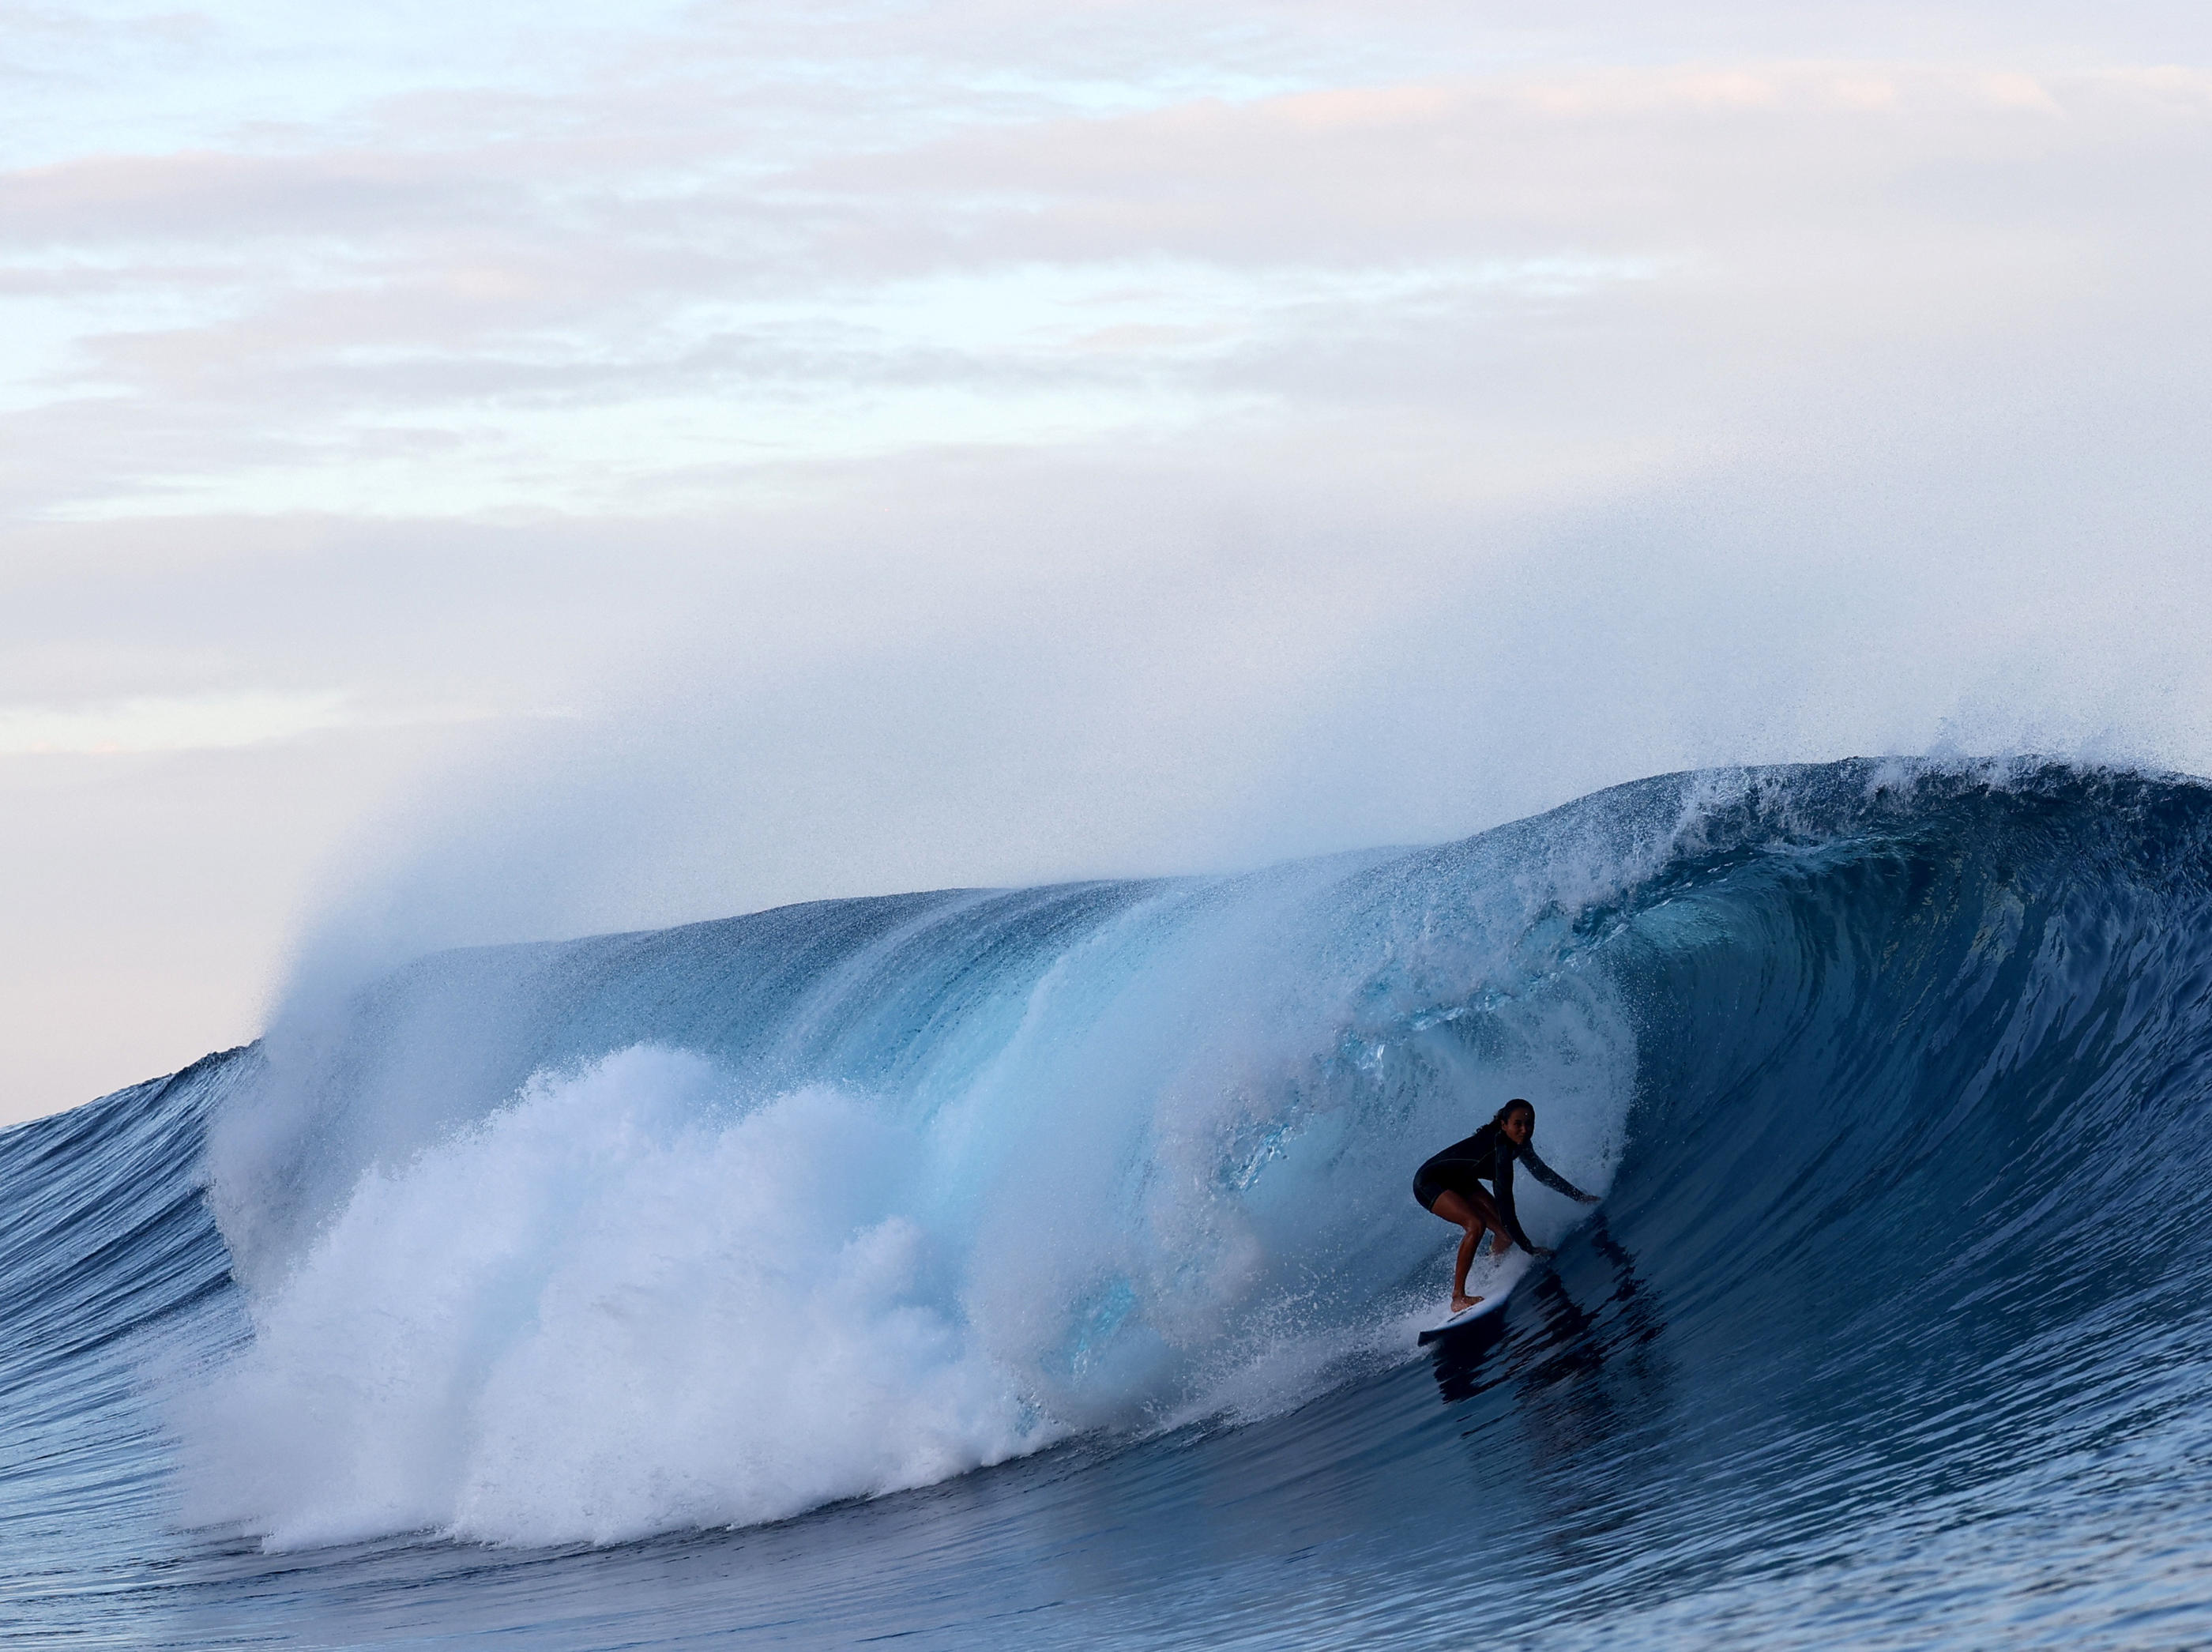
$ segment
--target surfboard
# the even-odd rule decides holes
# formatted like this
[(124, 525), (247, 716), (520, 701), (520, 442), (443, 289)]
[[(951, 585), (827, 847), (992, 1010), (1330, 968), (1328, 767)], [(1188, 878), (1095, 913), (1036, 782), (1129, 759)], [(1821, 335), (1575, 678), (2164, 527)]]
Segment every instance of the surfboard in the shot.
[(1510, 1291), (1510, 1284), (1495, 1289), (1471, 1307), (1419, 1332), (1417, 1344), (1425, 1345), (1455, 1331), (1472, 1324), (1503, 1307)]
[(1516, 1251), (1510, 1258), (1492, 1264), (1486, 1278), (1469, 1278), (1470, 1287), (1479, 1287), (1483, 1299), (1469, 1308), (1420, 1330), (1417, 1341), (1420, 1346), (1468, 1327), (1501, 1309), (1529, 1268), (1533, 1259)]

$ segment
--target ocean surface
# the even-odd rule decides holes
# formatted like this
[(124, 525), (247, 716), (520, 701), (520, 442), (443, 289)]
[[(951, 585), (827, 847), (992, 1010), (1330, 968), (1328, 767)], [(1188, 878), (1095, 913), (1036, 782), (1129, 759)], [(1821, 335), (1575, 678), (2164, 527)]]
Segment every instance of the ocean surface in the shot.
[[(175, 1074), (0, 1134), (0, 1642), (10, 1647), (2185, 1647), (2212, 1638), (2212, 790), (2188, 780), (2019, 762), (1973, 767), (1887, 761), (1656, 777), (1446, 846), (1350, 854), (1247, 875), (830, 901), (658, 932), (434, 955)], [(1411, 1200), (1415, 1165), (1518, 1095), (1534, 1101), (1544, 1157), (1604, 1199), (1592, 1211), (1526, 1184), (1523, 1219), (1557, 1258), (1513, 1275), (1477, 1264), (1504, 1310), (1425, 1351), (1457, 1234)]]

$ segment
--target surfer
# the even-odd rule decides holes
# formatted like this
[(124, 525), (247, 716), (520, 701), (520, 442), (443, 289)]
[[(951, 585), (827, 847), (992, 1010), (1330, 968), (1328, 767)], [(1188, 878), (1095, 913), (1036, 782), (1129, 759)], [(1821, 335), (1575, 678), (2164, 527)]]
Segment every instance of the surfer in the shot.
[(1517, 1158), (1542, 1183), (1584, 1204), (1597, 1203), (1596, 1196), (1580, 1190), (1544, 1163), (1530, 1145), (1534, 1124), (1534, 1107), (1526, 1099), (1514, 1098), (1475, 1133), (1431, 1157), (1415, 1173), (1413, 1194), (1425, 1210), (1464, 1229), (1454, 1272), (1451, 1312), (1459, 1314), (1483, 1299), (1466, 1294), (1467, 1275), (1485, 1230), (1493, 1233), (1492, 1256), (1503, 1255), (1514, 1242), (1537, 1257), (1552, 1253), (1530, 1242), (1518, 1224), (1513, 1193), (1513, 1165)]

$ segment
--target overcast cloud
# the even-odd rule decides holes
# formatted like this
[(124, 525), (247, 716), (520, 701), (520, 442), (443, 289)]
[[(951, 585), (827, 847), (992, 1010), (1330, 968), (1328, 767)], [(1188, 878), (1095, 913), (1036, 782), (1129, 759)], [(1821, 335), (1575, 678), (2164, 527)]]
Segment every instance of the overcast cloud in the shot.
[(2206, 558), (2212, 22), (2183, 4), (1883, 6), (970, 3), (311, 9), (0, 5), (0, 1023), (13, 1054), (0, 1117), (64, 1106), (254, 1035), (295, 962), (354, 970), (425, 945), (676, 921), (796, 898), (931, 884), (1218, 866), (1361, 842), (1455, 835), (1607, 783), (1689, 763), (2030, 747), (2212, 771)]

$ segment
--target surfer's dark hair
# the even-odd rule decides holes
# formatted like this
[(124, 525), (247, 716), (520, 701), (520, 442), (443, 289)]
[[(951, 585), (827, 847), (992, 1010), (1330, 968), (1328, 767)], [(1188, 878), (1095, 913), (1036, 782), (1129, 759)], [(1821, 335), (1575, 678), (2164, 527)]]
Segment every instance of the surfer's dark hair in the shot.
[(1534, 1124), (1535, 1111), (1532, 1102), (1524, 1098), (1514, 1098), (1507, 1102), (1495, 1114), (1492, 1122), (1501, 1129), (1509, 1117), (1516, 1111), (1524, 1110), (1528, 1114), (1532, 1128)]

